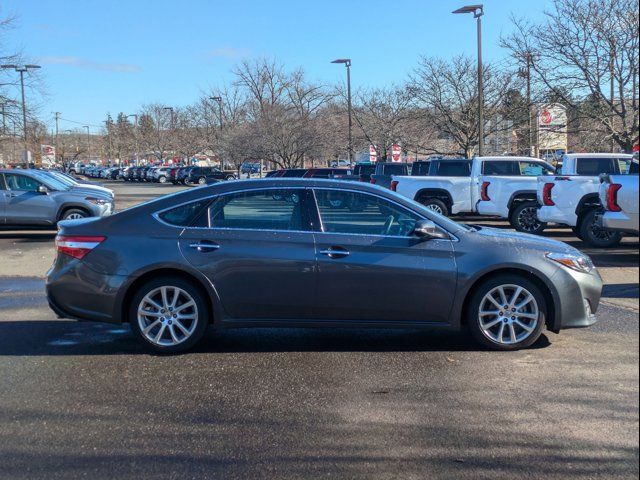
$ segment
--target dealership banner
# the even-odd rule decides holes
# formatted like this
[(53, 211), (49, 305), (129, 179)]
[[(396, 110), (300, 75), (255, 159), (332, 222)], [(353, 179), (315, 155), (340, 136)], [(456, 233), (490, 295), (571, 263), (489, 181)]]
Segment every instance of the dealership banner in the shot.
[(566, 108), (560, 104), (548, 104), (541, 107), (538, 112), (538, 147), (539, 151), (550, 150), (567, 150), (567, 117)]
[(393, 144), (391, 148), (391, 152), (392, 162), (396, 163), (401, 162), (401, 155), (402, 151), (400, 145), (398, 144)]
[(374, 145), (370, 145), (369, 148), (369, 160), (371, 163), (375, 163), (377, 160), (377, 153), (376, 146)]
[(51, 145), (47, 145), (41, 144), (41, 161), (43, 165), (51, 165), (55, 164), (56, 156), (55, 147)]

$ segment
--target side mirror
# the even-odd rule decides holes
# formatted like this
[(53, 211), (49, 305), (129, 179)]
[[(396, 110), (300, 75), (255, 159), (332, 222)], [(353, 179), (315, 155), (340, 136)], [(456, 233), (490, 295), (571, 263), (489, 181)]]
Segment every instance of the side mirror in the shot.
[(37, 191), (39, 194), (43, 194), (44, 195), (48, 194), (49, 190), (48, 189), (45, 185), (39, 185)]
[(449, 235), (438, 227), (433, 221), (429, 220), (419, 220), (415, 225), (412, 234), (420, 238), (426, 240), (433, 239), (450, 239)]

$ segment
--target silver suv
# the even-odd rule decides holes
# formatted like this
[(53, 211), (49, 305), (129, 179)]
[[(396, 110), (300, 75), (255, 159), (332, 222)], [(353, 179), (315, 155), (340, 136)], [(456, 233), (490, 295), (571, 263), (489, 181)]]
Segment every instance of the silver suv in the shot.
[(23, 226), (54, 226), (61, 220), (106, 216), (113, 213), (114, 206), (113, 196), (106, 192), (63, 182), (53, 176), (37, 170), (6, 170), (0, 169), (0, 225)]

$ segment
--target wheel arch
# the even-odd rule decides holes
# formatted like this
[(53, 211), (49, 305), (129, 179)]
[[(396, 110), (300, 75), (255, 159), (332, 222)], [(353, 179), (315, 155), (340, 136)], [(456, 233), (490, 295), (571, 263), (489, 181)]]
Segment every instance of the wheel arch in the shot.
[(450, 193), (444, 189), (422, 188), (414, 195), (414, 200), (420, 202), (421, 199), (431, 198), (435, 198), (440, 200), (444, 202), (448, 209), (451, 210), (453, 204), (453, 200)]
[(87, 213), (90, 217), (94, 215), (89, 208), (88, 209), (85, 205), (69, 202), (61, 204), (58, 210), (56, 217), (56, 221), (60, 221), (65, 213), (67, 211), (71, 209), (78, 209), (83, 211)]
[(602, 205), (598, 193), (590, 193), (582, 197), (576, 208), (575, 213), (578, 217), (580, 217), (589, 210), (593, 208), (602, 208)]
[(128, 314), (129, 304), (133, 297), (140, 287), (150, 280), (154, 278), (165, 276), (177, 277), (192, 283), (199, 289), (204, 298), (209, 316), (209, 323), (212, 324), (220, 317), (212, 299), (211, 290), (212, 286), (206, 284), (201, 278), (187, 271), (172, 267), (161, 267), (159, 268), (151, 269), (136, 277), (131, 283), (127, 285), (117, 308), (123, 323), (129, 323)]
[(460, 325), (464, 327), (467, 323), (467, 316), (470, 303), (474, 293), (484, 282), (494, 277), (502, 275), (516, 275), (521, 276), (533, 282), (540, 290), (544, 295), (547, 306), (547, 315), (545, 322), (548, 329), (552, 331), (557, 331), (556, 321), (560, 316), (560, 299), (558, 293), (554, 288), (544, 281), (541, 273), (518, 267), (509, 266), (487, 271), (472, 280), (471, 284), (464, 293), (464, 298), (460, 312)]
[(520, 190), (512, 193), (508, 202), (508, 209), (510, 210), (519, 204), (525, 202), (532, 201), (537, 203), (537, 192), (534, 190)]

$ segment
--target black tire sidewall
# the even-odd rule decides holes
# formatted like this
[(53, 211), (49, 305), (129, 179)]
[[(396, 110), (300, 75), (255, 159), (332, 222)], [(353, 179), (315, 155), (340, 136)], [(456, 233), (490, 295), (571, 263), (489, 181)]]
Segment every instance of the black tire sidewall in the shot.
[(610, 241), (604, 241), (592, 237), (591, 226), (595, 220), (596, 215), (598, 214), (598, 210), (591, 210), (582, 216), (578, 227), (579, 237), (586, 245), (598, 248), (607, 248), (612, 247), (620, 243), (622, 236), (619, 232), (613, 232)]
[[(488, 279), (476, 288), (470, 299), (466, 314), (466, 324), (474, 339), (484, 347), (493, 350), (509, 351), (513, 350), (517, 350), (529, 347), (535, 343), (542, 333), (547, 317), (547, 305), (546, 300), (541, 291), (535, 283), (529, 280), (524, 276), (513, 274), (506, 274), (502, 275), (497, 275)], [(506, 284), (512, 284), (521, 286), (528, 290), (534, 297), (538, 305), (540, 313), (540, 317), (536, 328), (532, 334), (524, 340), (515, 344), (507, 345), (498, 344), (489, 339), (482, 331), (479, 324), (478, 314), (480, 303), (485, 295), (492, 289), (500, 285)]]
[[(160, 353), (176, 353), (185, 351), (196, 345), (205, 335), (209, 322), (209, 314), (203, 291), (193, 283), (187, 280), (177, 277), (160, 277), (147, 282), (141, 286), (132, 297), (128, 310), (128, 320), (132, 330), (143, 343), (148, 348)], [(188, 292), (194, 300), (198, 309), (198, 323), (192, 336), (184, 342), (174, 346), (159, 346), (152, 343), (147, 339), (141, 331), (137, 318), (137, 312), (138, 306), (146, 294), (150, 291), (162, 286), (174, 286), (182, 289)]]

